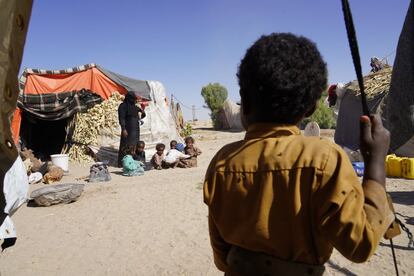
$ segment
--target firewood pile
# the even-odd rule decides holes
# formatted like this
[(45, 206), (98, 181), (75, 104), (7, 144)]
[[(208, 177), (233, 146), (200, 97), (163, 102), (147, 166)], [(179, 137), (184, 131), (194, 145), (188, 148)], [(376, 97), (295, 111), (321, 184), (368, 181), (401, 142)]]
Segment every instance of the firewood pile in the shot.
[(125, 97), (117, 92), (114, 92), (109, 98), (101, 103), (94, 106), (83, 113), (77, 113), (73, 118), (71, 122), (69, 122), (66, 130), (67, 134), (66, 143), (61, 153), (67, 153), (72, 161), (76, 161), (81, 163), (93, 161), (88, 145), (96, 144), (100, 129), (112, 129), (116, 130), (119, 124), (118, 119), (118, 107)]
[[(368, 99), (376, 98), (375, 97), (384, 93), (388, 93), (390, 86), (392, 71), (392, 67), (387, 67), (377, 72), (368, 74), (369, 75), (364, 76), (364, 82), (365, 92)], [(357, 80), (347, 83), (344, 88), (353, 92), (358, 96), (360, 95), (360, 91)]]

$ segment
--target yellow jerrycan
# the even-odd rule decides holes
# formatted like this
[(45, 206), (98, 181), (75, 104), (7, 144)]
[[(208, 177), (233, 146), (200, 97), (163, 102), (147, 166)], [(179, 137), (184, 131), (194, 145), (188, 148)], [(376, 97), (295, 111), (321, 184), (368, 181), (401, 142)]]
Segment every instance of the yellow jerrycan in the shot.
[(388, 155), (386, 158), (386, 170), (387, 176), (392, 177), (401, 177), (402, 175), (402, 159), (404, 158), (398, 157), (393, 154), (394, 155)]
[(402, 177), (409, 179), (414, 179), (414, 158), (403, 158), (401, 166), (402, 170)]

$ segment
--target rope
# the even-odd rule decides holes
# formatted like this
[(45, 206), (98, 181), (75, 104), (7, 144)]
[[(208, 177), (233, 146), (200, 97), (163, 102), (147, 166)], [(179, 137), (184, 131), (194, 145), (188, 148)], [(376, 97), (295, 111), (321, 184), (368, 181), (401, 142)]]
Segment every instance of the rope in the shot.
[[(173, 95), (171, 95), (173, 99), (174, 98), (179, 104), (180, 102), (180, 105), (188, 109), (193, 110), (193, 107), (191, 107), (187, 105), (186, 105), (175, 96)], [(194, 108), (194, 110), (200, 110), (204, 108), (201, 107), (197, 107), (199, 108)]]
[(354, 66), (361, 94), (361, 98), (362, 104), (363, 114), (368, 116), (370, 115), (367, 103), (366, 97), (363, 80), (360, 57), (359, 53), (357, 40), (354, 26), (351, 12), (348, 0), (341, 0), (345, 23), (347, 32), (348, 40), (350, 48)]

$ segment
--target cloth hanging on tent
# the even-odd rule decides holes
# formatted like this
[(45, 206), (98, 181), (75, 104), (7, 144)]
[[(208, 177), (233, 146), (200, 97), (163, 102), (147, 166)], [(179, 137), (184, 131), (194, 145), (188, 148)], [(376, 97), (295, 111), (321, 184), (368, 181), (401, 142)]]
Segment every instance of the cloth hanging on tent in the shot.
[(31, 94), (19, 94), (18, 107), (22, 109), (38, 119), (49, 120), (61, 120), (70, 117), (78, 112), (83, 112), (97, 104), (101, 103), (103, 100), (100, 96), (88, 90), (84, 89), (78, 92), (73, 92), (51, 93), (35, 95)]

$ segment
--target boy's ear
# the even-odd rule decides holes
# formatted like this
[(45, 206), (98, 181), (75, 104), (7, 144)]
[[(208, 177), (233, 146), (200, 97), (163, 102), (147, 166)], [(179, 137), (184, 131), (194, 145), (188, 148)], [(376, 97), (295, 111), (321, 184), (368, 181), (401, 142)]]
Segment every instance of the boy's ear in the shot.
[(318, 104), (316, 101), (309, 109), (305, 114), (305, 117), (310, 117), (316, 110), (318, 106)]

